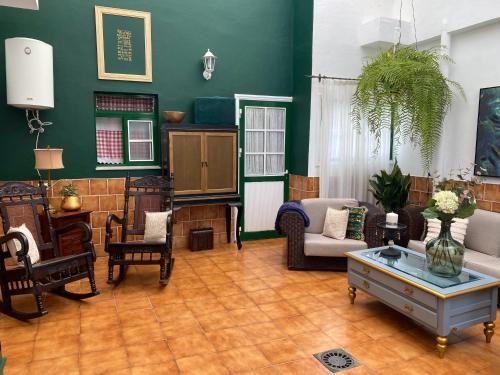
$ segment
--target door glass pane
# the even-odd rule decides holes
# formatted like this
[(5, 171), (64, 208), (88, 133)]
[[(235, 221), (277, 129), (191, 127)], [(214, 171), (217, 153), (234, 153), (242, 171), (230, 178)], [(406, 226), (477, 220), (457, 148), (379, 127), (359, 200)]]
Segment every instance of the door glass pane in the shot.
[(264, 152), (264, 132), (256, 131), (247, 131), (246, 134), (246, 139), (245, 146), (246, 152)]
[(276, 153), (279, 152), (284, 152), (284, 137), (285, 133), (283, 132), (269, 131), (268, 133), (267, 131), (266, 152)]
[(130, 151), (129, 159), (132, 161), (151, 161), (152, 159), (152, 143), (150, 142), (132, 142), (129, 149)]
[(265, 125), (265, 114), (266, 110), (263, 108), (246, 107), (245, 114), (245, 129), (264, 129)]
[(97, 162), (101, 164), (124, 164), (123, 148), (122, 119), (120, 118), (96, 117), (96, 134), (97, 156)]
[(269, 129), (280, 130), (284, 130), (285, 128), (285, 116), (286, 110), (282, 108), (267, 108), (266, 117), (267, 128)]
[(149, 121), (134, 121), (132, 120), (128, 122), (129, 128), (129, 140), (150, 140), (151, 138), (151, 122)]
[(268, 154), (266, 157), (266, 174), (271, 175), (279, 174), (283, 174), (284, 172), (284, 155), (272, 155)]
[(245, 159), (246, 168), (245, 166), (246, 173), (244, 174), (249, 175), (263, 175), (264, 173), (264, 155), (247, 155), (246, 154)]

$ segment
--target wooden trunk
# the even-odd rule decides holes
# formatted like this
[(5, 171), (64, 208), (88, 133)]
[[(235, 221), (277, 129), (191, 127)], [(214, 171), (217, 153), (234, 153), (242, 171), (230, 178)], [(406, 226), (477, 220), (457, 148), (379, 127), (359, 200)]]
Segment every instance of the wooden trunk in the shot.
[(213, 249), (213, 228), (206, 228), (204, 229), (194, 229), (190, 231), (189, 243), (191, 251), (195, 251), (208, 250)]

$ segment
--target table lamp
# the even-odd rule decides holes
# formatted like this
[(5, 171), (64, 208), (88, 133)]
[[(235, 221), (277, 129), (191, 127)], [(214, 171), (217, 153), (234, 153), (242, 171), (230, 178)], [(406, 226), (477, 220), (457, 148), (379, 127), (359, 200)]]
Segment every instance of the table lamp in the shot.
[(48, 181), (48, 189), (52, 188), (51, 187), (51, 170), (58, 169), (64, 169), (62, 158), (63, 149), (59, 148), (52, 148), (51, 149), (49, 145), (46, 149), (34, 149), (35, 159), (35, 169), (40, 170), (47, 170), (48, 172), (47, 183)]

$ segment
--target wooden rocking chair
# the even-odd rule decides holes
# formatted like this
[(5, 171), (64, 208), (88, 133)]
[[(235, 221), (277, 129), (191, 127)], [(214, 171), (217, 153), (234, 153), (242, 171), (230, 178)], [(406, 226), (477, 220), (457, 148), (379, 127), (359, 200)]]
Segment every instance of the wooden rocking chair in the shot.
[[(106, 228), (105, 251), (109, 254), (108, 267), (108, 283), (113, 283), (113, 273), (115, 264), (120, 266), (119, 278), (120, 282), (125, 276), (127, 265), (160, 265), (160, 285), (166, 285), (173, 269), (174, 263), (172, 256), (172, 239), (174, 215), (173, 203), (174, 199), (174, 192), (173, 177), (153, 176), (144, 177), (133, 181), (127, 175), (125, 186), (124, 214), (121, 219), (112, 213), (107, 217)], [(145, 231), (145, 212), (161, 212), (170, 210), (172, 214), (167, 217), (165, 242), (148, 242), (141, 240), (137, 240), (135, 236), (143, 236)], [(112, 222), (118, 223), (121, 227), (121, 242), (111, 242), (112, 232)], [(129, 208), (134, 210), (129, 216)], [(130, 235), (134, 240), (128, 241)]]
[[(95, 284), (93, 265), (95, 261), (95, 251), (91, 240), (92, 234), (90, 227), (85, 222), (75, 223), (56, 230), (52, 227), (45, 185), (40, 182), (38, 187), (18, 182), (10, 182), (0, 186), (0, 214), (3, 224), (4, 233), (8, 232), (9, 228), (25, 224), (33, 235), (40, 253), (50, 253), (52, 258), (33, 264), (28, 254), (29, 248), (27, 237), (19, 232), (12, 232), (0, 238), (0, 283), (2, 298), (0, 306), (0, 312), (17, 319), (24, 320), (40, 317), (48, 313), (43, 304), (42, 292), (50, 291), (67, 298), (78, 300), (91, 297), (99, 294)], [(58, 245), (57, 236), (78, 228), (85, 232), (81, 240), (83, 249), (82, 253), (66, 256), (60, 256)], [(14, 309), (12, 305), (12, 295), (32, 294), (35, 298), (37, 308), (37, 312), (24, 312)], [(21, 248), (17, 253), (17, 259), (22, 265), (7, 267), (5, 260), (11, 256), (10, 252), (6, 250), (6, 242), (16, 238), (21, 244)], [(91, 293), (75, 293), (66, 290), (64, 285), (87, 277), (90, 283)], [(38, 213), (41, 208), (48, 224), (50, 241), (45, 243), (41, 231), (41, 226)]]

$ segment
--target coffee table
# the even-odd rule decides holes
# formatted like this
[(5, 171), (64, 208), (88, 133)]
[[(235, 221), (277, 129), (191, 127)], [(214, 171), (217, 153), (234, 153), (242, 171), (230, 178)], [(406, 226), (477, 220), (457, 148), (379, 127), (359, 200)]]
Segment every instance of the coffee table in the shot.
[(391, 253), (399, 252), (399, 256), (384, 257), (383, 252), (388, 246), (370, 249), (348, 252), (348, 270), (349, 298), (353, 305), (357, 289), (362, 290), (394, 309), (409, 317), (436, 334), (436, 347), (439, 357), (443, 358), (448, 342), (448, 336), (452, 330), (465, 328), (483, 322), (486, 342), (490, 342), (494, 332), (497, 307), (498, 291), (500, 280), (465, 268), (459, 276), (451, 278), (438, 277), (430, 273), (425, 266), (425, 255), (394, 245)]

